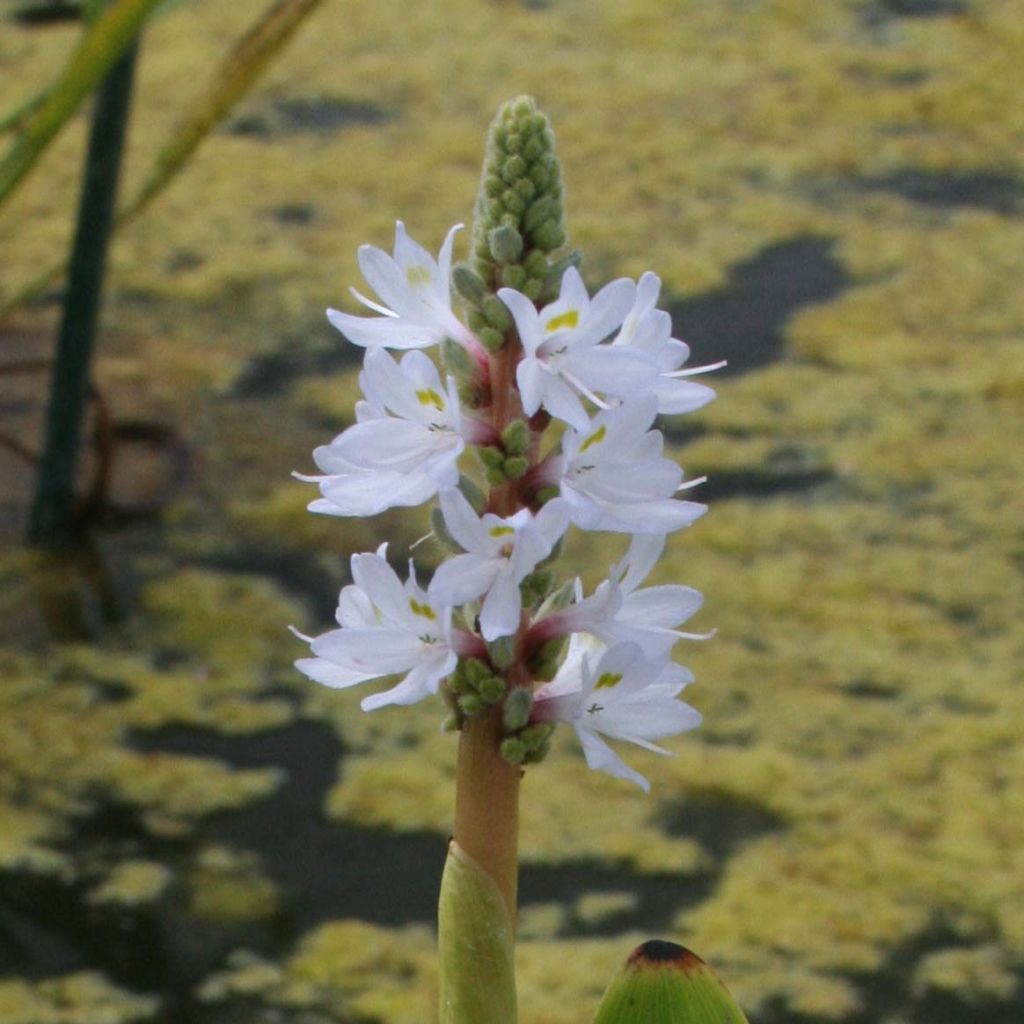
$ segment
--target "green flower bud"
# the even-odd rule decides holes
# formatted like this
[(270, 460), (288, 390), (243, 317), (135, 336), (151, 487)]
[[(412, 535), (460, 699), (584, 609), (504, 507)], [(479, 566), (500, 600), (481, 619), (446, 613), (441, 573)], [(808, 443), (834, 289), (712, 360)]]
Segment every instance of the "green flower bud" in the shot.
[(529, 716), (532, 706), (532, 695), (528, 689), (521, 687), (517, 687), (510, 692), (506, 698), (502, 711), (503, 727), (509, 732), (515, 732), (525, 727), (529, 720)]
[(441, 344), (441, 358), (445, 369), (459, 381), (466, 381), (478, 375), (478, 368), (464, 346), (450, 338), (445, 338)]
[(477, 337), (488, 350), (493, 353), (498, 351), (505, 345), (505, 334), (489, 326), (484, 326), (476, 330)]
[(508, 669), (516, 658), (515, 643), (515, 637), (507, 636), (486, 643), (488, 654), (493, 665), (500, 670)]
[(503, 740), (500, 745), (500, 751), (504, 760), (513, 765), (522, 764), (527, 754), (525, 746), (517, 739), (512, 736)]
[(509, 330), (512, 325), (511, 315), (498, 297), (494, 295), (488, 295), (483, 302), (483, 312), (490, 326), (503, 333)]
[[(488, 240), (493, 257), (497, 262), (506, 264), (513, 263), (518, 259), (522, 252), (523, 246), (523, 240), (517, 228), (506, 223), (491, 230), (488, 234)], [(522, 206), (522, 201), (516, 196), (512, 197)], [(512, 214), (517, 211), (509, 210)]]
[[(554, 151), (554, 140), (546, 119), (532, 99), (525, 97), (501, 106), (490, 128), (482, 177), (475, 210), (473, 233), (474, 269), (487, 286), (496, 288), (500, 283), (519, 288), (532, 276), (539, 277), (539, 273), (526, 273), (522, 280), (508, 280), (501, 272), (519, 261), (523, 251), (523, 239), (534, 229), (539, 230), (550, 221), (556, 221), (555, 227), (543, 228), (545, 242), (559, 237), (559, 245), (565, 241), (562, 223), (560, 166)], [(495, 234), (495, 228), (512, 228), (517, 233)], [(538, 202), (544, 201), (539, 210), (534, 210)]]
[(504, 192), (501, 198), (506, 211), (520, 216), (526, 209), (526, 203), (516, 190), (510, 188)]
[(550, 751), (550, 741), (546, 741), (535, 749), (527, 750), (522, 762), (524, 764), (529, 764), (538, 763), (544, 760)]
[(553, 218), (545, 221), (531, 233), (531, 240), (538, 248), (551, 251), (563, 245), (565, 241), (565, 231), (561, 224)]
[(484, 707), (484, 702), (480, 696), (474, 692), (466, 692), (458, 697), (458, 707), (465, 715), (470, 716), (479, 713)]
[(530, 465), (529, 460), (523, 456), (510, 456), (504, 460), (502, 467), (503, 472), (506, 478), (511, 481), (519, 479), (526, 474)]
[(523, 455), (528, 451), (531, 439), (529, 428), (523, 420), (515, 420), (509, 424), (501, 434), (502, 445), (507, 455)]
[(505, 681), (500, 677), (490, 673), (480, 684), (478, 690), (480, 697), (488, 704), (495, 704), (504, 696), (506, 689)]
[(523, 267), (517, 264), (510, 264), (501, 268), (501, 282), (503, 286), (519, 289), (523, 286), (528, 276)]
[(496, 469), (500, 470), (503, 466), (505, 456), (501, 449), (489, 446), (485, 446), (477, 448), (477, 452), (481, 461), (485, 468), (490, 469)]
[(452, 270), (452, 281), (457, 291), (464, 300), (474, 305), (480, 305), (488, 294), (484, 283), (480, 277), (464, 263), (459, 263)]
[(550, 272), (550, 268), (546, 254), (544, 252), (535, 249), (530, 251), (522, 261), (523, 268), (530, 276), (546, 279)]
[(540, 723), (528, 726), (519, 732), (518, 737), (528, 750), (536, 750), (549, 740), (554, 730), (554, 723)]
[(550, 572), (536, 571), (526, 576), (520, 585), (520, 589), (524, 606), (529, 607), (535, 607), (542, 602), (554, 584), (554, 577)]
[(530, 299), (536, 301), (539, 297), (543, 289), (543, 282), (535, 278), (529, 278), (524, 284), (521, 289), (522, 293)]
[(506, 160), (501, 169), (501, 177), (506, 184), (513, 185), (524, 176), (527, 170), (527, 165), (525, 160), (517, 154), (511, 156)]
[(523, 219), (523, 228), (528, 233), (532, 232), (548, 220), (555, 219), (560, 215), (560, 205), (553, 196), (543, 194), (530, 204)]
[(528, 666), (534, 677), (539, 680), (548, 681), (554, 677), (561, 665), (568, 642), (566, 637), (556, 637), (543, 643), (531, 656)]
[(517, 181), (514, 187), (517, 195), (523, 203), (528, 203), (536, 195), (536, 187), (529, 178), (524, 177)]

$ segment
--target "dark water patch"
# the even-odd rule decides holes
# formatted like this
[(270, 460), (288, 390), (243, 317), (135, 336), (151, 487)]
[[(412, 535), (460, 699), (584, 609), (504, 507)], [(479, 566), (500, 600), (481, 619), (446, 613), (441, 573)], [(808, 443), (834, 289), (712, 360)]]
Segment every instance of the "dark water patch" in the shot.
[(199, 567), (225, 573), (249, 576), (258, 575), (268, 578), (289, 596), (296, 599), (309, 609), (316, 622), (333, 622), (339, 593), (345, 577), (346, 566), (342, 559), (326, 560), (306, 550), (273, 549), (252, 547), (221, 550), (194, 563)]
[(858, 699), (888, 701), (898, 699), (902, 692), (897, 685), (883, 683), (867, 678), (858, 678), (841, 685), (841, 690), (848, 695)]
[[(520, 902), (523, 907), (532, 904), (562, 904), (568, 911), (565, 925), (558, 933), (564, 936), (611, 936), (627, 930), (644, 929), (657, 932), (668, 929), (680, 911), (697, 905), (710, 897), (717, 879), (717, 873), (704, 871), (683, 877), (678, 873), (637, 874), (626, 865), (616, 866), (596, 861), (576, 861), (551, 866), (531, 865), (522, 868), (520, 874)], [(626, 891), (632, 896), (631, 904), (591, 921), (585, 920), (573, 909), (581, 897), (598, 893), (618, 894)]]
[(723, 793), (697, 791), (678, 803), (666, 806), (661, 814), (662, 827), (669, 835), (688, 837), (698, 842), (712, 857), (714, 862), (720, 866), (740, 847), (762, 836), (783, 831), (787, 826), (785, 819), (764, 806)]
[(986, 170), (962, 171), (906, 167), (883, 175), (849, 178), (848, 186), (865, 191), (887, 192), (921, 205), (943, 210), (962, 208), (983, 209), (1009, 216), (1024, 213), (1024, 179), (1012, 174)]
[(24, 26), (37, 27), (64, 24), (82, 19), (82, 4), (70, 0), (31, 0), (30, 1), (16, 4), (9, 14), (11, 20)]
[(871, 22), (899, 17), (918, 18), (930, 18), (965, 14), (970, 10), (969, 5), (963, 0), (872, 0), (864, 9), (865, 19)]
[(711, 502), (736, 498), (770, 498), (785, 494), (805, 492), (831, 482), (836, 478), (831, 469), (802, 469), (778, 471), (757, 470), (712, 471), (707, 481), (692, 491), (691, 495), (694, 500)]
[(322, 95), (303, 97), (278, 98), (262, 109), (243, 114), (228, 122), (227, 131), (234, 135), (268, 139), (299, 134), (333, 135), (346, 128), (363, 125), (379, 125), (395, 119), (394, 111), (374, 104), (337, 97)]
[(313, 223), (317, 219), (319, 212), (318, 208), (315, 204), (299, 202), (279, 205), (270, 210), (269, 215), (277, 223), (288, 226), (306, 226)]
[(833, 241), (808, 235), (772, 245), (731, 269), (727, 284), (704, 295), (669, 302), (665, 307), (672, 315), (675, 335), (684, 339), (694, 352), (689, 363), (696, 366), (726, 359), (729, 365), (713, 376), (734, 376), (778, 360), (785, 354), (784, 328), (789, 319), (803, 308), (832, 299), (841, 293), (850, 283), (846, 272), (833, 255)]
[(240, 372), (227, 395), (232, 398), (267, 398), (280, 394), (294, 381), (306, 376), (323, 376), (359, 366), (365, 351), (335, 335), (330, 344), (319, 346), (291, 339), (278, 349), (251, 359)]
[[(1019, 964), (1015, 971), (1018, 980), (1017, 989), (1004, 1000), (978, 995), (975, 999), (963, 992), (921, 990), (915, 975), (920, 964), (930, 954), (951, 950), (971, 950), (977, 940), (966, 941), (962, 934), (938, 917), (921, 931), (893, 947), (879, 968), (868, 974), (849, 973), (848, 979), (856, 984), (861, 994), (863, 1009), (849, 1019), (848, 1024), (876, 1024), (884, 1020), (904, 1020), (911, 1024), (1017, 1024), (1022, 1020), (1022, 994), (1024, 990), (1024, 971)], [(999, 941), (994, 934), (989, 941)]]

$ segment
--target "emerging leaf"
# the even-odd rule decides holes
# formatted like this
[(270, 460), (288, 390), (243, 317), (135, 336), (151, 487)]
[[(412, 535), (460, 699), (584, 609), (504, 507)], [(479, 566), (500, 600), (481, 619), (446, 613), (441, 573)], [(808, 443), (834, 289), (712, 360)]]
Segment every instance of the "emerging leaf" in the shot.
[(607, 988), (593, 1024), (748, 1024), (747, 1019), (710, 968), (697, 956), (680, 945), (653, 939), (636, 948)]

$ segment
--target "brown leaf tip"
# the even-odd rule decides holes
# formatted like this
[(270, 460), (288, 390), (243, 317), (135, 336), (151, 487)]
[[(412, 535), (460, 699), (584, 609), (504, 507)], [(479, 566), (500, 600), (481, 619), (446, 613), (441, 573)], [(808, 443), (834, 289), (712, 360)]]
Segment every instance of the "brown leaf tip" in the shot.
[(662, 966), (675, 968), (686, 973), (703, 969), (706, 965), (696, 954), (678, 944), (662, 940), (649, 940), (636, 948), (627, 960), (627, 966), (639, 969)]

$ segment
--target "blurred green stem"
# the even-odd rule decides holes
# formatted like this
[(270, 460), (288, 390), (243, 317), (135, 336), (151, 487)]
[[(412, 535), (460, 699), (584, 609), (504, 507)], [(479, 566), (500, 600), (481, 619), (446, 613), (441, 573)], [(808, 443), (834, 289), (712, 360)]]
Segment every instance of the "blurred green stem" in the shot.
[(100, 308), (102, 288), (133, 81), (137, 42), (131, 43), (111, 69), (97, 94), (85, 166), (66, 295), (51, 382), (45, 441), (30, 522), (30, 541), (51, 547), (69, 541), (73, 535), (74, 487), (83, 416), (89, 383), (91, 359)]

